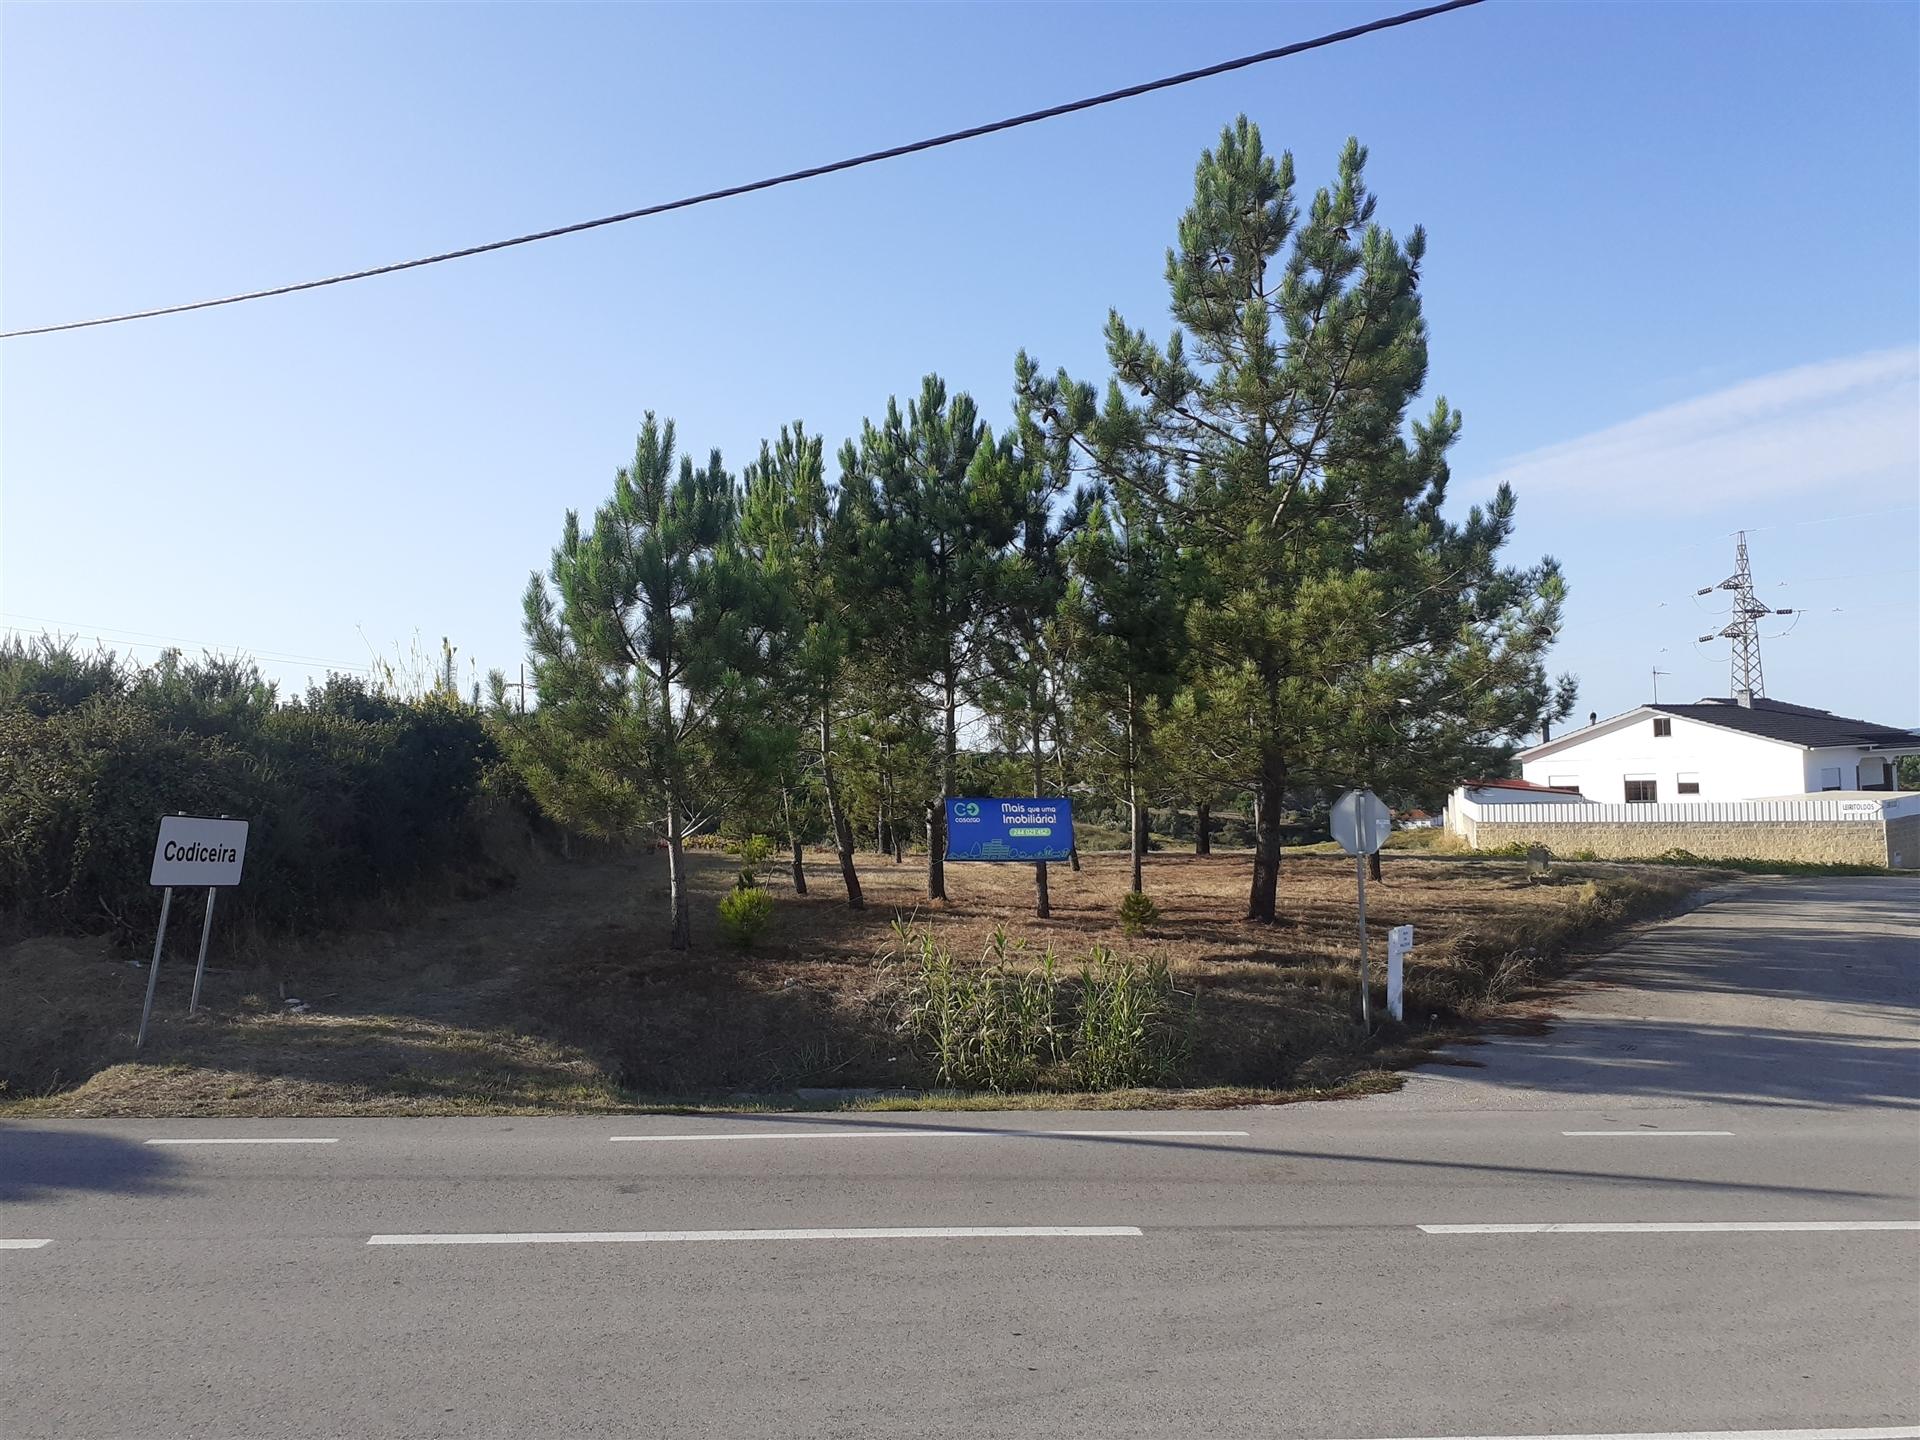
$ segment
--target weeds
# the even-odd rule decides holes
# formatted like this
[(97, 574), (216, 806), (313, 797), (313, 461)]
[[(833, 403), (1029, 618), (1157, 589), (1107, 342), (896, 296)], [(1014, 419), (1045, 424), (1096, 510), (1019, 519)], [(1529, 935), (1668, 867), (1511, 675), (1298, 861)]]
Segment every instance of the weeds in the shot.
[(1171, 974), (1164, 960), (1117, 956), (1102, 948), (1093, 949), (1074, 975), (1064, 975), (1050, 947), (1033, 960), (1001, 930), (994, 931), (977, 965), (957, 964), (948, 950), (896, 920), (893, 961), (903, 969), (900, 1024), (942, 1085), (1004, 1092), (1061, 1088), (1088, 1091), (1166, 1082), (1188, 1049)]

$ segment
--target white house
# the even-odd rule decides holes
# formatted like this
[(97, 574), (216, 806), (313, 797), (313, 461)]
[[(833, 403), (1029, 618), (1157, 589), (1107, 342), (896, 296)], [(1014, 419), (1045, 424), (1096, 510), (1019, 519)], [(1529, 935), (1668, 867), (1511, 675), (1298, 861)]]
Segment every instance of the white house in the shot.
[(1898, 789), (1895, 763), (1900, 756), (1920, 754), (1920, 733), (1838, 716), (1826, 711), (1763, 698), (1704, 699), (1694, 704), (1649, 704), (1590, 724), (1521, 753), (1522, 774), (1528, 785), (1573, 792), (1599, 804), (1686, 804), (1779, 798), (1833, 791), (1893, 791)]

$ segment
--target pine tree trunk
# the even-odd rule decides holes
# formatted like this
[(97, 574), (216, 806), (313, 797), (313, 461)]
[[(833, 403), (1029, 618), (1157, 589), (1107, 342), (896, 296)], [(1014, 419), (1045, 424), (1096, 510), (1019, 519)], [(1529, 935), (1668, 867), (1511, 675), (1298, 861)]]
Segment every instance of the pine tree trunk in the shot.
[(802, 896), (808, 894), (804, 865), (802, 839), (795, 825), (790, 792), (783, 788), (783, 808), (792, 855), (791, 874), (795, 894)]
[[(1056, 747), (1056, 758), (1059, 777), (1058, 784), (1059, 792), (1064, 796), (1071, 796), (1072, 788), (1066, 762), (1067, 747), (1064, 743)], [(1081, 872), (1081, 863), (1077, 843), (1077, 824), (1070, 835), (1068, 860), (1071, 870), (1075, 873)]]
[[(1129, 819), (1129, 849), (1131, 869), (1131, 890), (1136, 893), (1143, 893), (1143, 866), (1147, 834), (1147, 819), (1140, 801), (1137, 776), (1138, 758), (1135, 742), (1135, 728), (1133, 718), (1129, 712), (1125, 737)], [(1129, 687), (1129, 706), (1131, 710), (1131, 687)]]
[(672, 950), (684, 951), (690, 948), (690, 909), (683, 848), (682, 824), (677, 795), (670, 795), (667, 816), (667, 839), (672, 922), (669, 945)]
[[(1037, 799), (1044, 791), (1044, 772), (1040, 724), (1037, 704), (1030, 706), (1030, 711), (1035, 717), (1031, 733), (1034, 792)], [(1035, 868), (1036, 917), (1041, 918), (1051, 917), (1047, 861), (1036, 861)]]
[(944, 875), (945, 803), (954, 793), (957, 747), (957, 701), (955, 677), (950, 663), (943, 676), (943, 693), (944, 703), (939, 795), (928, 805), (928, 845), (927, 892), (929, 900), (946, 900)]
[(1196, 803), (1196, 819), (1195, 856), (1211, 856), (1210, 819), (1210, 803), (1202, 801)]
[[(670, 898), (672, 911), (672, 922), (669, 944), (671, 950), (685, 951), (691, 947), (690, 900), (686, 879), (683, 840), (680, 778), (670, 753), (665, 773)], [(671, 685), (663, 678), (672, 676), (671, 656), (663, 656), (661, 660), (662, 684), (660, 688), (661, 709), (667, 735), (672, 736), (675, 730)]]
[(854, 839), (851, 823), (840, 801), (832, 758), (831, 709), (824, 700), (820, 711), (819, 728), (823, 787), (849, 907), (854, 910), (864, 909), (864, 902), (854, 858)]
[(1129, 823), (1130, 889), (1137, 893), (1143, 892), (1143, 866), (1147, 826), (1144, 811), (1139, 801), (1137, 783), (1129, 779)]
[(1286, 768), (1277, 758), (1267, 757), (1255, 794), (1255, 855), (1247, 919), (1257, 922), (1274, 923), (1276, 916), (1277, 888), (1281, 855), (1280, 816), (1284, 800)]

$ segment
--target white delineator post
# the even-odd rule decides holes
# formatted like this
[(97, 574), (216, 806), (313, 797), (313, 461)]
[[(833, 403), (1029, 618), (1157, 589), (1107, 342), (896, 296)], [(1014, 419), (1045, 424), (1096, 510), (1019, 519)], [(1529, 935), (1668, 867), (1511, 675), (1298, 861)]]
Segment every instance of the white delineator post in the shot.
[(1388, 942), (1387, 1003), (1388, 1013), (1397, 1021), (1404, 1020), (1404, 960), (1413, 945), (1413, 927), (1409, 925), (1395, 926), (1389, 931)]

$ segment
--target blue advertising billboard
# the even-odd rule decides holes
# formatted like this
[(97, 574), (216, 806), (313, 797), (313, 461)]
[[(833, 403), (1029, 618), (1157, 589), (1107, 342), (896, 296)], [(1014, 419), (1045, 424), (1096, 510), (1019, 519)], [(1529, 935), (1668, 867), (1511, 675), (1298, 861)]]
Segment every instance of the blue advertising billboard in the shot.
[(946, 803), (947, 860), (954, 861), (1067, 861), (1074, 840), (1070, 800), (1058, 797), (997, 799), (999, 798), (949, 798)]

